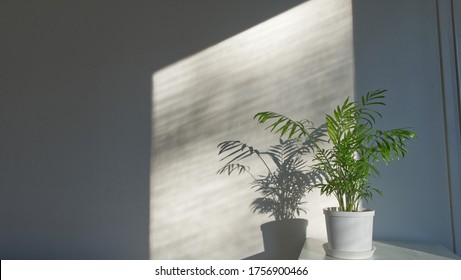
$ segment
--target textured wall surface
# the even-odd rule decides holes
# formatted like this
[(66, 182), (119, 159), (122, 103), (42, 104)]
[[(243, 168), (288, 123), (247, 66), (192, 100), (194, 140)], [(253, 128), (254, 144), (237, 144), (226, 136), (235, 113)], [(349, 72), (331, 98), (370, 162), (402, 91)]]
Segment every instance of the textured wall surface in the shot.
[(65, 1), (46, 0), (36, 1), (1, 0), (0, 8), (0, 259), (149, 259), (149, 183), (150, 165), (152, 72), (234, 35), (299, 4), (303, 0), (220, 0), (205, 0)]
[[(150, 228), (151, 259), (233, 259), (244, 258), (263, 251), (259, 226), (270, 218), (250, 213), (249, 204), (256, 196), (249, 187), (251, 178), (244, 175), (237, 176), (215, 175), (221, 164), (217, 155), (217, 143), (226, 140), (240, 140), (262, 150), (277, 142), (277, 138), (251, 120), (255, 113), (265, 110), (278, 111), (296, 119), (307, 118), (319, 125), (326, 113), (347, 96), (354, 96), (354, 78), (352, 36), (352, 10), (350, 1), (336, 0), (312, 0), (196, 54), (153, 73), (153, 131), (151, 175), (151, 221)], [(333, 204), (332, 199), (319, 198), (318, 193), (314, 193), (307, 198), (308, 235), (324, 237), (325, 231), (322, 208)], [(262, 168), (259, 162), (255, 161), (249, 163), (255, 173)]]

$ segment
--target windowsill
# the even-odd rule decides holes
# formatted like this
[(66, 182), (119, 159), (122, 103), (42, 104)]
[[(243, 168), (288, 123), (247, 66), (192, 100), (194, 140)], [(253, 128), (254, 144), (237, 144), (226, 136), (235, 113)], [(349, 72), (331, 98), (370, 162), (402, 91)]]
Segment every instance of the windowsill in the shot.
[[(373, 244), (376, 248), (374, 255), (368, 259), (387, 260), (439, 260), (460, 259), (460, 257), (454, 254), (443, 246), (437, 245), (422, 244), (399, 242), (378, 241), (374, 241)], [(327, 241), (321, 239), (313, 238), (307, 238), (302, 251), (298, 259), (321, 260), (338, 260), (337, 258), (331, 257), (326, 255), (322, 245)]]

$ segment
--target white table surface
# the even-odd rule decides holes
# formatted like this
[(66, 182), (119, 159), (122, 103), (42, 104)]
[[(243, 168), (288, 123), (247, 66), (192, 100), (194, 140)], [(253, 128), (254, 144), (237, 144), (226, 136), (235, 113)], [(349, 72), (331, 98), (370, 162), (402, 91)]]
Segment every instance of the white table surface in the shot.
[[(386, 260), (439, 260), (460, 259), (460, 257), (454, 254), (449, 250), (442, 246), (438, 245), (421, 244), (411, 243), (396, 242), (378, 241), (374, 241), (373, 244), (376, 248), (374, 255), (369, 259)], [(322, 245), (327, 242), (321, 239), (313, 238), (307, 238), (303, 248), (298, 259), (315, 260), (337, 260), (337, 258), (331, 257), (326, 255)]]

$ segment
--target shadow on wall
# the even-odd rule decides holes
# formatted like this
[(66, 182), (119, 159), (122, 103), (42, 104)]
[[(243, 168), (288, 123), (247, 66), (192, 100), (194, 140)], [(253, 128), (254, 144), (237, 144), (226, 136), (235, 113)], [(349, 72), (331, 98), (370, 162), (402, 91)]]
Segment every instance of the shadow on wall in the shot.
[[(308, 169), (308, 162), (304, 159), (315, 151), (315, 143), (326, 134), (325, 125), (312, 132), (309, 140), (303, 141), (296, 139), (279, 140), (279, 144), (270, 146), (268, 150), (261, 150), (240, 141), (224, 141), (218, 145), (220, 160), (224, 165), (219, 169), (218, 174), (247, 176), (250, 180), (252, 189), (259, 196), (251, 202), (251, 210), (255, 213), (266, 215), (276, 220), (261, 225), (264, 247), (266, 258), (275, 259), (297, 259), (300, 253), (306, 238), (307, 219), (296, 219), (302, 213), (306, 213), (305, 206), (305, 195), (311, 192), (315, 184), (323, 180), (322, 176), (317, 172)], [(253, 167), (246, 164), (248, 160), (256, 157), (266, 168), (263, 173), (256, 174), (252, 171)]]
[[(307, 116), (317, 124), (321, 123), (325, 113), (346, 96), (352, 96), (354, 91), (354, 75), (352, 37), (352, 10), (350, 1), (336, 0), (311, 0), (225, 41), (158, 71), (153, 74), (153, 127), (151, 169), (150, 256), (154, 259), (241, 259), (261, 252), (263, 247), (259, 225), (268, 221), (266, 217), (250, 214), (249, 205), (255, 198), (255, 193), (249, 187), (247, 178), (241, 176), (225, 177), (215, 175), (220, 166), (216, 145), (222, 141), (236, 139), (253, 144), (263, 149), (277, 142), (278, 138), (266, 131), (251, 119), (256, 112), (268, 110), (287, 113), (292, 118), (301, 119)], [(322, 198), (314, 191), (307, 199), (307, 215), (303, 216), (309, 220), (308, 236), (325, 236), (322, 207), (331, 206), (333, 200)]]

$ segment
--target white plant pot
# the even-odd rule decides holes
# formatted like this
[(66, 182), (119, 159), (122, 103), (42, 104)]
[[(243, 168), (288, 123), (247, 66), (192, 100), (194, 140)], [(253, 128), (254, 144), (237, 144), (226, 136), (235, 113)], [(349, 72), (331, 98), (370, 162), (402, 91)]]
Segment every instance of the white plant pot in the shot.
[(373, 228), (373, 219), (375, 212), (373, 209), (364, 209), (358, 212), (350, 212), (338, 211), (338, 208), (334, 207), (324, 208), (324, 210), (328, 241), (324, 246), (325, 252), (330, 256), (347, 259), (362, 259), (371, 257), (373, 254), (375, 249), (372, 244)]

